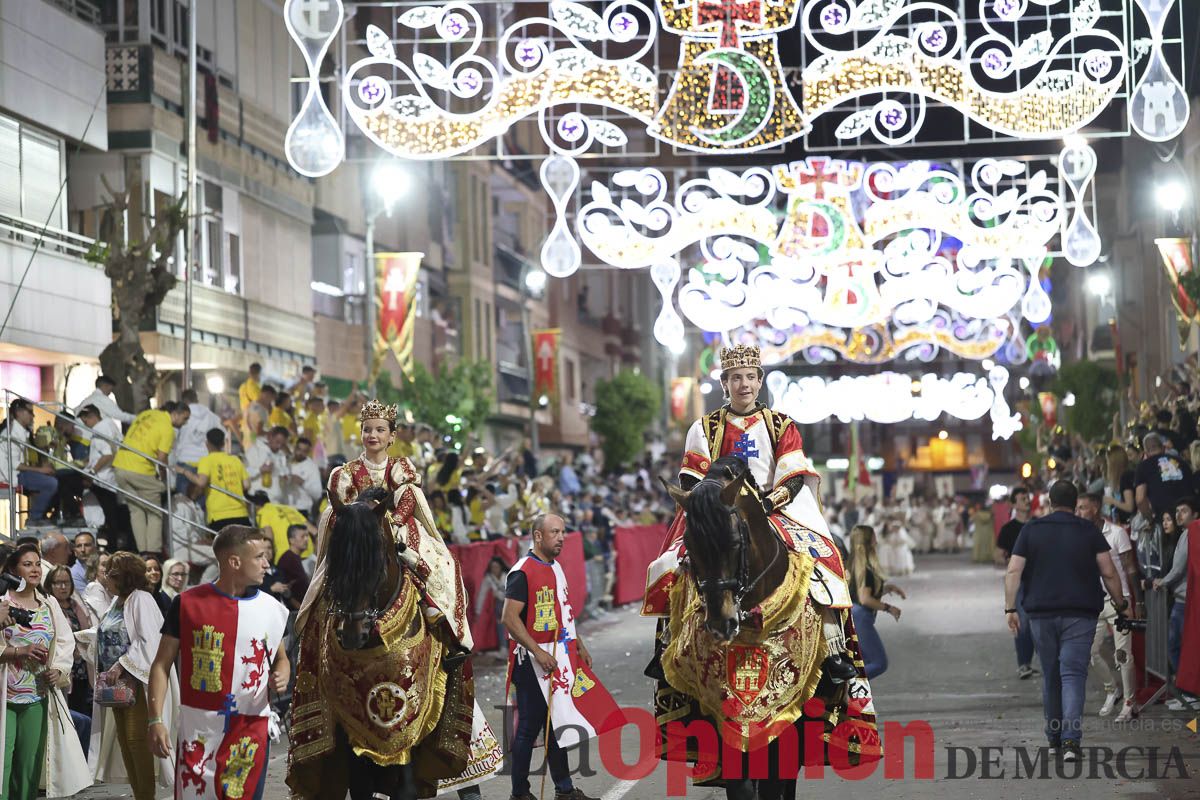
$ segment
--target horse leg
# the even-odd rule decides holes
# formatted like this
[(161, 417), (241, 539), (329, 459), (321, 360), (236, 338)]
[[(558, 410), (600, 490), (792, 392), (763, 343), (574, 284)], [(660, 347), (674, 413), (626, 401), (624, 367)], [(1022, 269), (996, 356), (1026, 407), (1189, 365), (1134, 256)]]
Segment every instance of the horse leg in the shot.
[(742, 778), (724, 778), (727, 800), (754, 800), (758, 797), (755, 787), (755, 781), (749, 777), (749, 759), (743, 754), (739, 756), (742, 760), (741, 771)]
[(351, 800), (417, 800), (417, 792), (413, 778), (411, 765), (398, 766), (382, 766), (363, 756), (352, 756), (349, 768), (349, 792)]

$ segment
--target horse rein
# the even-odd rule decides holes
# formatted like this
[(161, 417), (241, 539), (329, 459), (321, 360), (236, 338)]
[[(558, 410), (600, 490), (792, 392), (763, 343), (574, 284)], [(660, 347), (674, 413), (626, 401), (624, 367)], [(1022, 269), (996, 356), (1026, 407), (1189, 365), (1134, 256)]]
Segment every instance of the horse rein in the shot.
[(744, 599), (775, 565), (783, 549), (782, 543), (775, 537), (775, 552), (767, 565), (753, 580), (749, 580), (749, 558), (748, 553), (750, 542), (749, 525), (741, 511), (735, 505), (729, 512), (737, 517), (737, 526), (740, 543), (738, 574), (736, 578), (718, 578), (696, 579), (697, 590), (704, 596), (712, 592), (729, 591), (733, 593), (735, 602), (738, 606), (740, 616), (744, 621), (748, 616), (748, 612), (741, 607)]
[[(369, 627), (373, 627), (384, 613), (393, 606), (403, 589), (404, 581), (399, 579), (389, 600), (381, 608), (367, 608), (360, 611), (337, 614), (346, 622), (353, 622), (366, 621)], [(407, 548), (400, 542), (395, 543), (397, 556)], [(400, 564), (400, 570), (405, 570), (402, 558)]]

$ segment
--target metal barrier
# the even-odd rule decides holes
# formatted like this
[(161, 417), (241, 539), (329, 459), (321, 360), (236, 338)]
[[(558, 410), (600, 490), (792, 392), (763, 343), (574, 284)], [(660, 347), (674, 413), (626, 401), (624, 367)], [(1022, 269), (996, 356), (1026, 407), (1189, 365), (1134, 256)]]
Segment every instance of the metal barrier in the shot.
[[(1176, 686), (1174, 674), (1170, 662), (1169, 617), (1172, 592), (1165, 587), (1156, 589), (1151, 586), (1144, 591), (1143, 600), (1144, 604), (1145, 632), (1144, 644), (1146, 673), (1162, 681), (1163, 685), (1143, 704), (1139, 707), (1138, 712), (1157, 703), (1164, 693), (1188, 706), (1187, 700)], [(1144, 567), (1151, 578), (1159, 578), (1169, 570), (1171, 565), (1162, 560), (1163, 547), (1161, 526), (1155, 525), (1148, 534), (1152, 537), (1151, 553), (1156, 557)]]
[[(29, 442), (18, 445), (22, 450), (37, 453), (55, 464), (89, 479), (96, 484), (144, 507), (159, 512), (168, 522), (168, 533), (163, 543), (170, 543), (170, 521), (177, 520), (194, 529), (211, 536), (216, 535), (214, 530), (177, 514), (172, 509), (171, 476), (174, 472), (170, 465), (121, 441), (89, 429), (91, 438), (99, 438), (112, 444), (115, 448), (128, 451), (144, 458), (163, 470), (167, 476), (164, 486), (167, 500), (165, 506), (160, 506), (135, 495), (115, 484), (111, 484), (69, 462), (63, 460)], [(12, 473), (8, 482), (9, 516), (9, 531), (17, 532), (17, 517), (16, 496), (18, 488), (17, 463), (15, 457), (12, 427), (15, 423), (9, 412), (10, 423), (5, 430), (4, 443)], [(51, 407), (61, 405), (37, 402), (5, 388), (5, 408), (10, 409), (13, 399), (21, 399), (55, 418), (81, 425), (75, 417), (68, 417)], [(206, 489), (218, 492), (246, 505), (249, 518), (253, 518), (252, 510), (247, 499), (210, 484)], [(190, 561), (194, 561), (195, 551), (190, 543), (185, 547)], [(179, 557), (174, 552), (168, 556)], [(115, 521), (105, 520), (111, 524)]]

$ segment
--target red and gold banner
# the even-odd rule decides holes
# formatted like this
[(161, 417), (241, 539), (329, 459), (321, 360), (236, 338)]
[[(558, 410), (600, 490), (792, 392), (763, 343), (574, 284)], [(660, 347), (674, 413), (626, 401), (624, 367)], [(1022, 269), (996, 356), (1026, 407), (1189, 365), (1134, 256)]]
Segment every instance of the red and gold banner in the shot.
[(1057, 425), (1058, 417), (1057, 419), (1059, 399), (1053, 392), (1042, 392), (1038, 394), (1038, 399), (1041, 407), (1043, 420), (1046, 427), (1052, 429)]
[(670, 412), (672, 421), (682, 421), (690, 419), (690, 412), (691, 400), (695, 379), (690, 377), (681, 377), (672, 379), (670, 387)]
[(542, 395), (549, 397), (551, 408), (557, 410), (557, 400), (559, 389), (559, 349), (561, 329), (554, 329), (536, 330), (532, 332), (533, 372), (533, 391), (531, 400), (536, 404)]
[(375, 380), (380, 370), (385, 354), (390, 350), (394, 355), (406, 377), (412, 377), (417, 284), (423, 252), (379, 253), (375, 255), (375, 302), (377, 321), (372, 358), (371, 379)]
[(1177, 312), (1181, 347), (1186, 343), (1192, 324), (1200, 321), (1200, 314), (1195, 303), (1182, 284), (1181, 278), (1194, 270), (1191, 238), (1162, 238), (1154, 240), (1162, 257), (1165, 270), (1173, 287), (1172, 300)]

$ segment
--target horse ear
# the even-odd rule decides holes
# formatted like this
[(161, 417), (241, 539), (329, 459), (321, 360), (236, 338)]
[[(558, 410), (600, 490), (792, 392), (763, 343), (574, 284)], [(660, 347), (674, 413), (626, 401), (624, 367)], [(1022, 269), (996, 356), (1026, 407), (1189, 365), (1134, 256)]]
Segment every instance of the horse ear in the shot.
[(690, 493), (681, 488), (668, 483), (660, 475), (659, 479), (662, 484), (671, 497), (680, 508), (686, 509), (687, 503)]
[(725, 486), (721, 492), (721, 499), (724, 505), (728, 507), (734, 506), (745, 485), (749, 470), (744, 470), (734, 479)]

